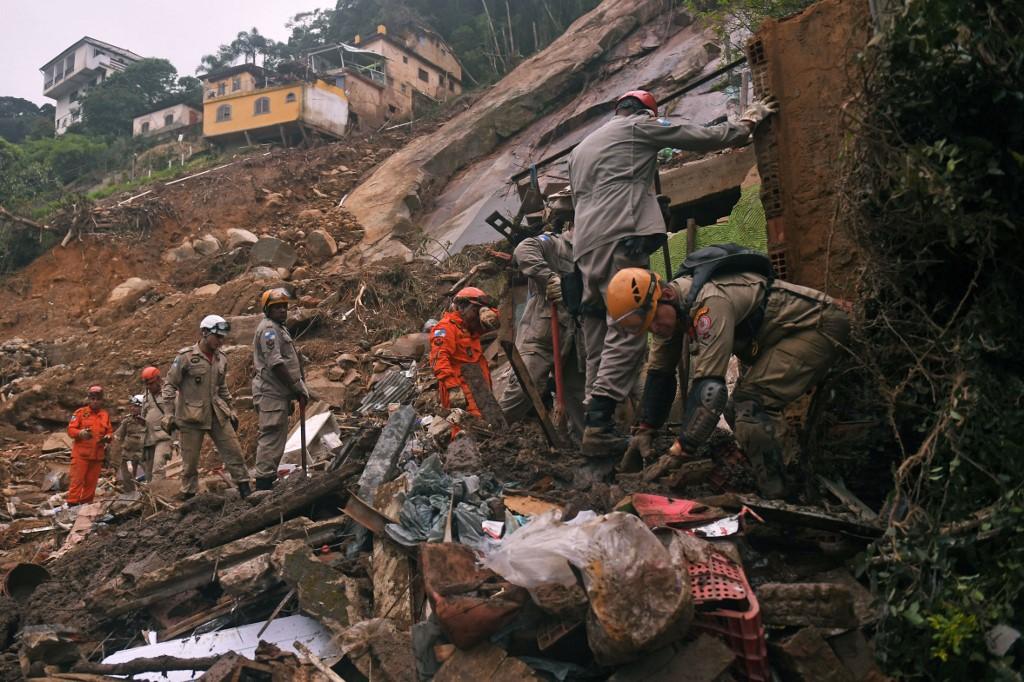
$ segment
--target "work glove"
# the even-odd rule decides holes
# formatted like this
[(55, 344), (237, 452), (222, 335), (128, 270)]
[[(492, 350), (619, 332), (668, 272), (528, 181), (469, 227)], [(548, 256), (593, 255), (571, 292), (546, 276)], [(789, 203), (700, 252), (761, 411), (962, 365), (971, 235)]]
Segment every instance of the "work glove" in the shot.
[(239, 423), (239, 419), (236, 413), (232, 412), (229, 417), (229, 420), (234, 431), (238, 432)]
[(480, 309), (479, 317), (482, 328), (487, 331), (491, 331), (496, 329), (501, 325), (497, 314), (494, 309), (485, 307)]
[(164, 432), (170, 435), (174, 427), (174, 418), (172, 414), (166, 414), (161, 420), (160, 425)]
[(76, 437), (77, 440), (82, 441), (88, 440), (92, 438), (92, 433), (90, 429), (86, 428), (85, 429), (81, 429)]
[(460, 387), (455, 387), (448, 390), (448, 399), (449, 407), (452, 408), (466, 409), (468, 405), (466, 397)]
[(545, 291), (546, 297), (549, 302), (556, 303), (561, 303), (563, 298), (561, 283), (561, 279), (556, 273), (549, 276)]
[(651, 457), (654, 429), (644, 425), (637, 427), (630, 440), (619, 466), (619, 470), (624, 473), (634, 473), (642, 470), (646, 461)]
[(751, 104), (749, 108), (741, 115), (740, 122), (747, 123), (750, 125), (752, 130), (765, 119), (779, 111), (779, 103), (774, 97), (765, 97)]

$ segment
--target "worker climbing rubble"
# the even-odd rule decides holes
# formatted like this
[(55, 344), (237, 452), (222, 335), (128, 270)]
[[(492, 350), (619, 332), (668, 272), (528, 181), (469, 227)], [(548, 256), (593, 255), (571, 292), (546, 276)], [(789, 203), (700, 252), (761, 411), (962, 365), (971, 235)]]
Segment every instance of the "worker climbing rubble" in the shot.
[(462, 375), (462, 367), (466, 364), (477, 364), (486, 382), (490, 385), (490, 372), (487, 360), (483, 354), (480, 338), (484, 332), (497, 329), (499, 325), (498, 314), (489, 296), (481, 289), (474, 287), (465, 287), (455, 294), (450, 308), (430, 331), (430, 346), (429, 361), (438, 382), (438, 388), (441, 405), (446, 408), (460, 408), (479, 418), (481, 413), (471, 389)]
[(118, 455), (116, 465), (119, 480), (126, 491), (134, 490), (139, 473), (143, 470), (144, 444), (147, 431), (147, 424), (142, 415), (142, 411), (145, 395), (137, 394), (130, 397), (129, 413), (121, 422), (114, 434)]
[[(555, 369), (553, 339), (554, 324), (558, 325), (560, 365), (562, 376), (556, 379), (564, 384), (564, 398), (566, 413), (576, 440), (582, 437), (584, 412), (583, 405), (584, 375), (579, 361), (583, 359), (575, 322), (565, 307), (562, 294), (561, 276), (573, 273), (572, 248), (572, 230), (558, 234), (546, 233), (523, 240), (514, 250), (514, 261), (520, 272), (528, 278), (529, 297), (516, 334), (516, 343), (534, 385), (540, 389), (544, 388)], [(508, 421), (520, 420), (529, 410), (530, 402), (514, 373), (510, 373), (509, 381), (499, 403)]]
[(87, 396), (88, 404), (76, 410), (70, 420), (66, 431), (73, 440), (71, 451), (71, 462), (67, 500), (69, 506), (92, 502), (99, 476), (103, 467), (106, 454), (106, 446), (110, 442), (113, 431), (108, 413), (104, 406), (104, 392), (102, 386), (94, 385), (89, 387)]
[(181, 495), (184, 500), (193, 497), (198, 490), (198, 469), (201, 446), (205, 434), (209, 434), (228, 472), (243, 498), (248, 496), (251, 490), (236, 431), (239, 420), (231, 406), (232, 398), (226, 383), (227, 357), (220, 349), (231, 326), (221, 315), (206, 315), (199, 324), (201, 339), (194, 345), (181, 349), (171, 365), (163, 390), (164, 405), (173, 405), (173, 412), (168, 412), (161, 425), (167, 433), (178, 429), (183, 465)]
[(617, 432), (612, 421), (615, 408), (629, 393), (642, 360), (646, 337), (626, 334), (606, 323), (604, 297), (613, 274), (625, 267), (648, 267), (650, 254), (666, 243), (666, 224), (654, 189), (659, 149), (669, 147), (700, 152), (744, 145), (758, 124), (777, 110), (777, 103), (768, 99), (754, 103), (737, 122), (704, 127), (658, 117), (657, 101), (646, 91), (629, 91), (618, 98), (614, 117), (582, 140), (569, 157), (569, 173), (575, 208), (575, 235), (573, 241), (573, 257), (582, 279), (582, 326), (587, 352), (586, 390), (587, 410), (583, 449), (586, 454), (599, 457), (622, 455), (627, 440)]
[(264, 315), (256, 329), (253, 340), (253, 354), (254, 374), (252, 381), (252, 394), (259, 420), (255, 475), (256, 490), (271, 490), (277, 477), (277, 468), (283, 455), (287, 437), (288, 418), (293, 409), (292, 402), (297, 401), (304, 408), (310, 396), (304, 380), (302, 359), (285, 324), (288, 313), (288, 304), (295, 301), (290, 292), (282, 287), (265, 290), (261, 298), (261, 305)]
[[(725, 273), (685, 275), (665, 284), (656, 274), (641, 268), (620, 269), (607, 289), (608, 314), (622, 333), (643, 335), (649, 330), (655, 337), (643, 393), (640, 426), (629, 444), (627, 468), (637, 468), (638, 457), (650, 460), (653, 432), (664, 424), (677, 392), (677, 365), (685, 359), (684, 336), (690, 335), (691, 386), (686, 400), (681, 431), (670, 453), (682, 459), (692, 455), (711, 435), (724, 411), (738, 442), (751, 464), (762, 495), (778, 498), (785, 493), (783, 473), (785, 424), (783, 408), (819, 383), (833, 363), (849, 332), (849, 322), (840, 302), (816, 290), (771, 278), (767, 255), (748, 253), (765, 261), (759, 271), (732, 268)], [(724, 377), (732, 354), (749, 367), (736, 384), (730, 405)], [(721, 259), (722, 247), (709, 247), (690, 255), (696, 261), (706, 252)]]
[(171, 436), (163, 429), (161, 425), (170, 408), (166, 407), (162, 395), (163, 381), (158, 367), (148, 366), (142, 370), (140, 377), (146, 389), (143, 394), (142, 416), (146, 423), (146, 431), (143, 449), (143, 465), (147, 482), (164, 478), (164, 468), (171, 458), (172, 448)]

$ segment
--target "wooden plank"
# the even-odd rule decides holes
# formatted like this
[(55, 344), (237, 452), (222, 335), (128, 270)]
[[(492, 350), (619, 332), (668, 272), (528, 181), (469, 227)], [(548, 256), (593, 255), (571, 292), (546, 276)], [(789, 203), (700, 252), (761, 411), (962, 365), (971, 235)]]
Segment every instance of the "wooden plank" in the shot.
[(553, 448), (566, 447), (551, 421), (547, 411), (518, 350), (511, 341), (503, 340), (502, 346), (517, 377), (524, 391), (530, 399), (539, 420), (546, 439)]
[(507, 427), (503, 412), (497, 402), (488, 383), (484, 377), (479, 365), (467, 363), (462, 365), (461, 370), (462, 376), (468, 386), (485, 422), (492, 427), (499, 428)]

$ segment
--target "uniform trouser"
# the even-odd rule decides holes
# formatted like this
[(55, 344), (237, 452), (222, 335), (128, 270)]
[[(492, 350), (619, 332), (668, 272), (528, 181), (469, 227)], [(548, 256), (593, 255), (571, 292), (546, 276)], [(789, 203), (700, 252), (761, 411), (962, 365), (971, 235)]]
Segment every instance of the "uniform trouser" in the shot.
[(87, 459), (72, 457), (69, 473), (69, 489), (66, 500), (68, 504), (92, 503), (97, 483), (103, 466), (103, 459)]
[(733, 394), (735, 417), (734, 431), (738, 444), (750, 460), (760, 481), (764, 475), (781, 469), (787, 459), (784, 446), (787, 427), (783, 412), (784, 407), (818, 384), (824, 377), (838, 355), (837, 343), (845, 343), (849, 330), (848, 317), (841, 311), (830, 306), (822, 310), (816, 328), (802, 330), (784, 337), (769, 347), (762, 350), (749, 369), (738, 381)]
[(210, 429), (180, 428), (179, 435), (183, 467), (181, 489), (183, 493), (194, 494), (198, 489), (198, 468), (202, 443), (205, 434), (209, 434), (220, 457), (233, 481), (237, 484), (250, 481), (242, 456), (240, 446), (237, 436), (229, 423), (221, 423), (214, 415)]
[[(582, 437), (584, 426), (584, 411), (583, 402), (585, 386), (585, 375), (580, 370), (574, 350), (564, 358), (562, 366), (566, 416), (577, 440)], [(516, 377), (515, 373), (511, 371), (508, 383), (499, 401), (499, 405), (510, 422), (519, 420), (531, 410), (532, 404)], [(549, 349), (531, 348), (520, 352), (531, 378), (538, 391), (543, 392), (554, 366), (553, 350)]]
[[(635, 384), (645, 357), (646, 334), (631, 334), (609, 325), (605, 314), (596, 315), (585, 312), (582, 316), (582, 328), (587, 359), (586, 366), (586, 398), (588, 402), (593, 395), (603, 395), (620, 404), (628, 397)], [(624, 268), (633, 267), (649, 268), (650, 260), (648, 253), (635, 253), (619, 242), (598, 246), (575, 261), (582, 274), (584, 291), (582, 301), (585, 306), (599, 306), (603, 309), (608, 285), (615, 273)]]
[(146, 477), (146, 481), (160, 480), (165, 478), (164, 470), (171, 453), (171, 440), (164, 440), (149, 446), (144, 446), (142, 464)]
[(125, 491), (131, 491), (136, 489), (136, 473), (141, 463), (135, 460), (122, 459), (118, 469), (118, 477)]
[(277, 475), (277, 469), (283, 455), (288, 433), (288, 401), (262, 397), (257, 407), (259, 423), (255, 470), (255, 478), (275, 479)]

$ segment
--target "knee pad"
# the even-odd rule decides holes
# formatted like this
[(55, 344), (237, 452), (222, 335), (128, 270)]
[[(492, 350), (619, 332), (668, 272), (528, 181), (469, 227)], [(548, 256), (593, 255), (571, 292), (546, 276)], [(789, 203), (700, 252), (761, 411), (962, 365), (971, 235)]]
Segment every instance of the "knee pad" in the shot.
[(705, 378), (696, 380), (688, 395), (683, 421), (683, 427), (679, 439), (683, 447), (691, 452), (704, 443), (713, 432), (728, 401), (728, 392), (724, 381), (720, 378)]

